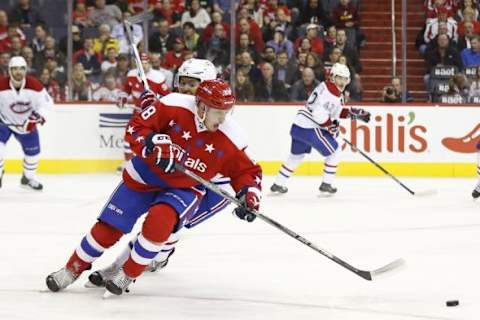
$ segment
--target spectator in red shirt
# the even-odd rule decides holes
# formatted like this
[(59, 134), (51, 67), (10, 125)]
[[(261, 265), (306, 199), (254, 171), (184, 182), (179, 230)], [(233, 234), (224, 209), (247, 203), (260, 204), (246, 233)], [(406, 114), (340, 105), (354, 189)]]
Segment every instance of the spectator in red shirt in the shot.
[(170, 29), (182, 27), (181, 26), (181, 12), (183, 11), (177, 11), (173, 5), (172, 4), (170, 0), (162, 0), (162, 5), (158, 7), (156, 6), (154, 11), (157, 17), (159, 17), (165, 19), (169, 24)]
[(176, 72), (176, 71), (184, 61), (185, 50), (185, 46), (182, 39), (178, 37), (177, 37), (174, 42), (173, 46), (173, 50), (168, 51), (165, 56), (164, 59), (162, 66), (163, 67), (172, 71), (172, 72)]
[[(0, 43), (6, 39), (8, 38), (8, 17), (5, 11), (1, 10), (0, 11)], [(1, 47), (0, 49), (1, 51)]]
[(473, 25), (474, 33), (479, 34), (480, 34), (480, 22), (475, 19), (475, 11), (470, 8), (466, 8), (463, 13), (464, 20), (459, 23), (458, 26), (458, 35), (462, 38), (465, 34), (465, 23), (472, 23)]
[[(144, 11), (144, 0), (128, 0), (128, 11), (133, 15), (137, 14)], [(154, 10), (154, 5), (150, 0), (147, 4), (147, 11), (150, 12)]]
[(85, 0), (77, 0), (76, 3), (74, 11), (72, 12), (72, 16), (73, 24), (84, 27), (94, 26), (90, 20), (90, 12), (86, 7)]
[(256, 49), (257, 53), (261, 52), (265, 46), (261, 31), (256, 23), (252, 20), (245, 18), (240, 18), (236, 27), (236, 44), (238, 45), (240, 33), (245, 33), (249, 35), (250, 42), (254, 44)]
[(223, 14), (217, 11), (211, 14), (212, 22), (204, 29), (203, 34), (203, 42), (207, 44), (214, 31), (214, 29), (217, 24), (221, 24), (223, 27), (226, 34), (227, 39), (229, 39), (230, 28), (229, 24), (223, 21)]
[(9, 25), (7, 31), (7, 38), (6, 38), (2, 41), (0, 41), (0, 52), (5, 51), (10, 51), (12, 48), (12, 39), (15, 37), (19, 38), (22, 46), (26, 45), (26, 37), (22, 30), (14, 25)]
[[(311, 50), (320, 56), (323, 56), (324, 51), (324, 47), (322, 39), (318, 36), (318, 30), (319, 26), (315, 24), (309, 24), (306, 29), (306, 34), (305, 38), (298, 38), (295, 42), (295, 47), (297, 51), (303, 40), (303, 39), (307, 38), (310, 42), (311, 46)], [(305, 50), (302, 49), (303, 53)]]

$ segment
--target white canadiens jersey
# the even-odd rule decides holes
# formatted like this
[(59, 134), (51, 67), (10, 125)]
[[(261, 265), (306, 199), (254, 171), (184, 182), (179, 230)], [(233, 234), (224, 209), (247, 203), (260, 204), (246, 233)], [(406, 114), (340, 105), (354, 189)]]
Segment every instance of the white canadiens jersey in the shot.
[(32, 113), (35, 112), (45, 118), (46, 112), (53, 107), (53, 100), (40, 82), (36, 79), (28, 75), (24, 80), (20, 89), (16, 90), (10, 83), (10, 78), (0, 78), (0, 120), (9, 124), (19, 125), (8, 127), (13, 131), (20, 133), (25, 133), (22, 127)]
[(343, 96), (336, 86), (330, 81), (326, 81), (319, 84), (308, 98), (304, 107), (299, 110), (295, 118), (294, 123), (298, 126), (304, 128), (317, 128), (329, 120), (338, 120), (342, 111), (344, 108)]

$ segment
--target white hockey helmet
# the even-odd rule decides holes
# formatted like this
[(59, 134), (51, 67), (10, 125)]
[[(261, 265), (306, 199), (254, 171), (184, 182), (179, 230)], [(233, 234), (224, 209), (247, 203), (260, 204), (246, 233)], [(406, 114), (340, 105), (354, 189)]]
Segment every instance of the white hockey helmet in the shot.
[(27, 64), (25, 59), (21, 56), (13, 56), (10, 60), (8, 66), (9, 69), (15, 67), (23, 67), (27, 68)]
[(204, 59), (200, 59), (192, 58), (183, 62), (179, 68), (177, 73), (175, 77), (174, 86), (178, 88), (179, 84), (180, 77), (188, 77), (192, 78), (197, 79), (201, 82), (208, 80), (215, 80), (217, 77), (217, 71), (214, 65), (211, 61)]
[(347, 86), (350, 82), (350, 72), (347, 66), (343, 64), (339, 63), (335, 63), (331, 69), (330, 74), (332, 77), (332, 78), (336, 76), (340, 76), (348, 79), (347, 84)]

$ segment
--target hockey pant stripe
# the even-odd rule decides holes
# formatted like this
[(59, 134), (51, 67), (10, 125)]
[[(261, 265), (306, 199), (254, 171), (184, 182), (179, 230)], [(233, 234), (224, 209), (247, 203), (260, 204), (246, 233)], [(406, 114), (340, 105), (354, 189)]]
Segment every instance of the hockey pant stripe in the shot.
[(223, 199), (223, 200), (213, 207), (208, 210), (203, 212), (196, 216), (185, 225), (186, 228), (191, 228), (200, 223), (206, 220), (212, 216), (226, 207), (229, 203), (229, 201), (225, 199)]
[(335, 149), (325, 137), (324, 137), (322, 132), (321, 129), (318, 128), (314, 129), (314, 130), (317, 136), (324, 144), (327, 149), (333, 154), (335, 151)]

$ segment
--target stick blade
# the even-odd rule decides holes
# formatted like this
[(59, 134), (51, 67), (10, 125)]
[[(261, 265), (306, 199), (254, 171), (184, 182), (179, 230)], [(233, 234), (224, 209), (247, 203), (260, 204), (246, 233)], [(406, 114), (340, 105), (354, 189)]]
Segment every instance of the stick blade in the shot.
[(426, 190), (415, 192), (414, 191), (414, 196), (423, 197), (431, 196), (437, 194), (437, 190), (432, 189), (430, 190)]
[(374, 270), (370, 272), (372, 279), (376, 279), (379, 277), (383, 277), (383, 276), (392, 274), (394, 271), (396, 272), (402, 269), (406, 264), (405, 260), (400, 258), (384, 266)]
[(142, 22), (151, 20), (154, 16), (152, 12), (144, 12), (137, 14), (130, 17), (125, 20), (131, 24), (142, 23)]

